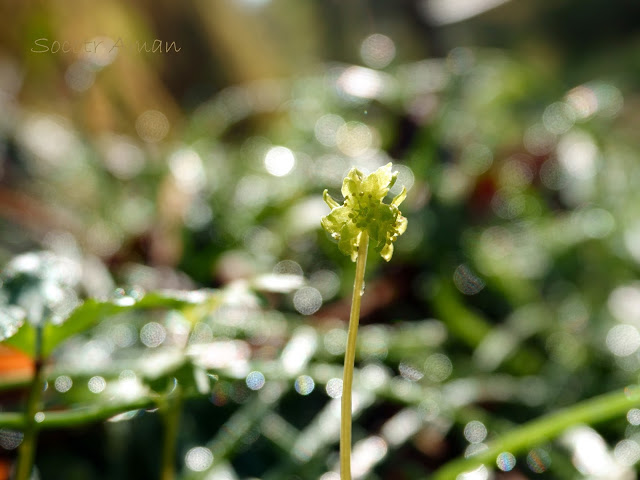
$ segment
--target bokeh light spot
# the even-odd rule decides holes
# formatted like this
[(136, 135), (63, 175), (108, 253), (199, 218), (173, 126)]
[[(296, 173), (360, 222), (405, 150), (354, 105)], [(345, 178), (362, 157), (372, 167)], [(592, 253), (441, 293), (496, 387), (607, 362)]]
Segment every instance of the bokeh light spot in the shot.
[(2, 428), (0, 431), (0, 446), (6, 450), (12, 450), (16, 448), (21, 444), (24, 437), (23, 433), (19, 431)]
[(340, 480), (340, 476), (338, 473), (334, 472), (327, 472), (321, 476), (320, 479), (321, 480)]
[(628, 410), (626, 417), (628, 421), (631, 425), (637, 426), (640, 425), (640, 409), (636, 408), (635, 408)]
[(116, 58), (119, 52), (119, 46), (116, 41), (111, 38), (102, 36), (93, 38), (90, 40), (83, 43), (81, 52), (83, 57), (89, 62), (93, 64), (94, 68), (100, 69), (112, 63)]
[(480, 292), (485, 286), (485, 282), (476, 275), (468, 266), (463, 264), (457, 267), (453, 276), (454, 283), (460, 292), (466, 295), (474, 295)]
[(335, 355), (340, 355), (344, 353), (346, 347), (347, 337), (347, 333), (345, 330), (338, 328), (334, 328), (328, 332), (324, 337), (324, 345), (326, 349), (330, 354)]
[(106, 381), (103, 377), (99, 376), (93, 376), (88, 382), (88, 387), (91, 392), (96, 394), (100, 393), (105, 390), (106, 386)]
[(303, 315), (310, 315), (318, 311), (322, 305), (323, 300), (320, 292), (315, 287), (303, 287), (294, 294), (293, 303), (296, 310)]
[(69, 376), (65, 375), (61, 375), (56, 378), (54, 384), (55, 389), (59, 392), (64, 393), (70, 390), (73, 384), (72, 380)]
[(456, 477), (456, 480), (487, 480), (489, 477), (489, 471), (485, 465), (481, 465), (475, 469), (461, 474)]
[(207, 470), (213, 462), (214, 457), (212, 451), (205, 447), (194, 447), (189, 450), (185, 456), (185, 463), (188, 468), (193, 471), (200, 472)]
[(373, 134), (370, 128), (365, 124), (358, 122), (348, 122), (340, 127), (337, 132), (337, 146), (341, 152), (350, 157), (356, 157), (363, 154), (372, 146), (373, 140)]
[(613, 452), (615, 459), (621, 464), (627, 466), (632, 466), (640, 460), (640, 445), (636, 441), (629, 439), (624, 439), (617, 443)]
[(315, 136), (319, 143), (328, 147), (334, 147), (336, 144), (336, 138), (338, 130), (345, 124), (345, 120), (338, 115), (332, 114), (326, 114), (317, 120), (314, 130)]
[(339, 398), (342, 396), (343, 384), (343, 380), (338, 378), (331, 378), (326, 385), (326, 391), (328, 396), (332, 398)]
[(610, 329), (606, 337), (606, 345), (613, 354), (621, 357), (630, 355), (636, 352), (640, 346), (640, 333), (637, 328), (631, 325), (623, 324), (621, 325), (616, 325)]
[(524, 146), (528, 152), (534, 155), (544, 155), (550, 152), (555, 145), (556, 137), (551, 133), (541, 124), (535, 124), (526, 130), (523, 139)]
[(136, 121), (136, 130), (141, 139), (149, 143), (155, 143), (164, 139), (169, 132), (170, 126), (168, 118), (161, 112), (154, 110), (148, 110), (139, 116)]
[(398, 195), (402, 190), (404, 186), (408, 192), (414, 184), (415, 180), (415, 176), (412, 170), (408, 166), (400, 164), (394, 164), (393, 169), (397, 174), (397, 179), (395, 183), (389, 191), (391, 195)]
[(385, 88), (387, 78), (383, 76), (380, 72), (367, 68), (356, 66), (351, 66), (343, 71), (336, 82), (337, 86), (346, 94), (355, 97), (370, 99), (379, 97)]
[(385, 35), (379, 34), (373, 34), (369, 36), (362, 42), (360, 50), (361, 58), (366, 65), (372, 68), (380, 69), (386, 67), (394, 59), (396, 52), (395, 44), (392, 39)]
[(398, 369), (401, 376), (406, 379), (413, 382), (419, 381), (424, 375), (419, 369), (409, 363), (401, 362), (399, 365)]
[(78, 61), (70, 64), (65, 73), (65, 81), (70, 88), (78, 92), (83, 92), (89, 89), (94, 84), (95, 78), (95, 70), (86, 62), (82, 61)]
[(424, 365), (425, 374), (428, 379), (434, 382), (441, 382), (447, 379), (451, 375), (453, 368), (451, 360), (445, 355), (440, 353), (436, 353), (427, 358)]
[(515, 467), (516, 463), (516, 458), (512, 453), (508, 452), (504, 452), (499, 454), (496, 460), (496, 463), (499, 469), (506, 472), (511, 471)]
[(117, 347), (124, 348), (129, 347), (135, 344), (137, 338), (135, 326), (127, 323), (123, 323), (114, 326), (111, 328), (109, 333), (110, 339)]
[(103, 154), (102, 158), (105, 166), (112, 174), (120, 179), (125, 180), (133, 178), (139, 174), (145, 166), (145, 158), (143, 150), (129, 138), (124, 136), (119, 135), (105, 134), (100, 139), (99, 145)]
[(477, 455), (485, 451), (489, 448), (485, 443), (470, 443), (465, 450), (464, 457), (467, 458)]
[(590, 179), (595, 175), (597, 170), (598, 148), (590, 135), (583, 132), (572, 131), (562, 137), (558, 144), (557, 151), (559, 164), (563, 167), (570, 176), (582, 180)]
[(260, 390), (264, 386), (266, 381), (263, 373), (258, 371), (252, 371), (247, 375), (246, 380), (246, 384), (249, 389), (254, 390)]
[(279, 262), (274, 266), (272, 270), (274, 274), (300, 276), (301, 278), (304, 274), (300, 264), (292, 260), (284, 260)]
[(188, 148), (183, 148), (173, 152), (169, 158), (169, 166), (173, 175), (181, 189), (187, 192), (193, 192), (202, 188), (206, 183), (206, 176), (201, 158), (196, 151)]
[(269, 149), (264, 158), (265, 169), (272, 175), (279, 177), (285, 176), (291, 172), (295, 165), (295, 158), (293, 152), (288, 148), (281, 146), (276, 146)]
[(315, 382), (310, 376), (306, 375), (301, 375), (295, 380), (294, 387), (297, 393), (304, 396), (308, 395), (314, 390), (315, 386)]
[(319, 291), (324, 301), (331, 299), (338, 294), (340, 287), (340, 278), (335, 272), (328, 270), (319, 270), (312, 274), (309, 279), (310, 285)]
[(548, 106), (543, 113), (543, 123), (546, 129), (553, 134), (559, 135), (568, 131), (573, 125), (576, 118), (576, 113), (573, 108), (569, 104), (562, 102), (557, 102)]
[(166, 329), (160, 324), (156, 322), (149, 322), (143, 326), (140, 332), (140, 339), (144, 345), (150, 348), (155, 348), (161, 345), (165, 341), (166, 337)]
[(487, 430), (484, 424), (479, 421), (475, 420), (468, 423), (467, 424), (464, 429), (464, 435), (467, 440), (468, 441), (473, 444), (480, 443), (484, 441), (487, 435)]
[(575, 111), (578, 118), (585, 119), (596, 113), (598, 108), (598, 101), (594, 92), (590, 87), (583, 85), (576, 87), (569, 91), (566, 97), (566, 101), (573, 109)]
[(528, 464), (529, 469), (535, 473), (542, 473), (546, 471), (549, 467), (551, 463), (551, 459), (548, 453), (544, 449), (538, 448), (529, 452), (526, 458), (527, 466)]

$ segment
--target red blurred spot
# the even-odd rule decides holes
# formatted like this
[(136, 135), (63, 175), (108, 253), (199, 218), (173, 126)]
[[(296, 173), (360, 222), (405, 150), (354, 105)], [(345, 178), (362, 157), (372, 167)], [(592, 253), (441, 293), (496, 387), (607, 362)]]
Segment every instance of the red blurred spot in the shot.
[(469, 207), (472, 212), (477, 215), (483, 215), (490, 211), (492, 199), (497, 190), (496, 184), (493, 178), (488, 176), (478, 178), (475, 188), (470, 197)]

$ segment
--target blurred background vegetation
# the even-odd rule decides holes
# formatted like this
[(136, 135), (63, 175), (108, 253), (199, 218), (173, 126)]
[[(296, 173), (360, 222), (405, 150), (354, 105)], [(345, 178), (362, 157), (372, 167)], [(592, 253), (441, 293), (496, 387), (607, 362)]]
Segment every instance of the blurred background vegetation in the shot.
[[(424, 479), (451, 459), (468, 454), (517, 425), (591, 397), (636, 383), (640, 362), (640, 238), (638, 137), (640, 5), (633, 2), (500, 0), (317, 1), (271, 0), (47, 2), (0, 1), (0, 264), (25, 252), (44, 250), (75, 265), (73, 280), (65, 280), (75, 298), (137, 298), (152, 290), (210, 288), (223, 293), (224, 300), (204, 313), (181, 309), (115, 314), (57, 348), (47, 364), (51, 385), (43, 398), (48, 409), (61, 410), (94, 403), (109, 383), (139, 375), (153, 391), (153, 376), (178, 377), (161, 369), (162, 356), (187, 347), (217, 379), (211, 393), (186, 398), (176, 436), (175, 460), (182, 478), (336, 480), (337, 426), (335, 378), (340, 378), (353, 265), (320, 228), (319, 219), (329, 211), (320, 198), (325, 187), (337, 198), (342, 178), (352, 165), (368, 173), (392, 160), (410, 194), (401, 209), (410, 222), (391, 263), (370, 259), (357, 364), (354, 472), (364, 479)], [(44, 430), (35, 459), (41, 479), (159, 478), (162, 424), (158, 416), (142, 410), (111, 422)], [(467, 475), (463, 478), (634, 478), (640, 451), (640, 410), (630, 410), (603, 426), (578, 429)], [(1, 411), (21, 411), (32, 360), (0, 345)], [(17, 430), (0, 429), (1, 468), (7, 473), (20, 441)]]

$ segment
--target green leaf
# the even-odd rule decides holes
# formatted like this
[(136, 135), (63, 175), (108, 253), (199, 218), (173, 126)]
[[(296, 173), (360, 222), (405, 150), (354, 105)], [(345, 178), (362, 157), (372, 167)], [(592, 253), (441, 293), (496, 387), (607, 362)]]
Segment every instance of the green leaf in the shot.
[(483, 464), (495, 464), (496, 458), (502, 452), (510, 452), (517, 455), (535, 446), (553, 439), (560, 435), (570, 427), (581, 424), (594, 424), (622, 416), (630, 409), (640, 405), (640, 390), (637, 386), (633, 386), (587, 399), (569, 407), (551, 412), (517, 427), (490, 442), (487, 448), (468, 458), (459, 458), (449, 462), (436, 471), (431, 478), (435, 480), (445, 480), (459, 478), (460, 474), (473, 470)]
[[(129, 311), (158, 308), (169, 309), (181, 309), (189, 306), (211, 302), (217, 306), (219, 296), (215, 290), (199, 290), (197, 291), (160, 291), (148, 293), (138, 300), (131, 297), (125, 297), (107, 301), (100, 301), (93, 299), (86, 300), (75, 309), (64, 322), (57, 324), (47, 323), (43, 328), (42, 356), (45, 357), (51, 354), (60, 343), (74, 335), (85, 331), (96, 324), (104, 318)], [(31, 356), (35, 356), (35, 346), (36, 328), (27, 321), (13, 336), (4, 342), (15, 347)]]

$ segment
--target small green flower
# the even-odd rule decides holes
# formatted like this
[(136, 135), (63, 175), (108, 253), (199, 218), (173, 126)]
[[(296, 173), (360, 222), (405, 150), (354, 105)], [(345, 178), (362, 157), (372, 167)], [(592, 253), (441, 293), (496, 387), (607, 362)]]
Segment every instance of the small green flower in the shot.
[(322, 197), (332, 210), (328, 215), (322, 218), (321, 223), (323, 227), (334, 239), (338, 240), (339, 249), (345, 254), (350, 256), (352, 261), (356, 261), (359, 244), (362, 232), (366, 231), (376, 250), (386, 261), (390, 260), (393, 253), (393, 244), (399, 235), (403, 234), (407, 227), (407, 219), (403, 217), (398, 207), (406, 196), (406, 188), (388, 204), (382, 202), (389, 190), (396, 181), (397, 173), (392, 173), (392, 164), (390, 163), (366, 176), (356, 168), (352, 168), (343, 182), (342, 191), (345, 200), (343, 205), (338, 204), (325, 190)]

